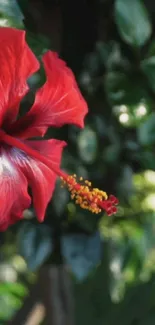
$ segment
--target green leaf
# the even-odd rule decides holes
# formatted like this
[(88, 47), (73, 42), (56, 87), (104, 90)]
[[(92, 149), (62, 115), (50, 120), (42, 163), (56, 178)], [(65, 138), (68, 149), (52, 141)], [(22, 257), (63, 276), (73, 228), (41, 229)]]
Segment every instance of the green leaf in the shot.
[(87, 163), (91, 163), (96, 159), (97, 151), (97, 146), (98, 146), (96, 133), (89, 127), (85, 127), (85, 129), (81, 131), (79, 136), (78, 139), (78, 144), (79, 154), (82, 160), (86, 162)]
[(45, 36), (41, 34), (36, 34), (29, 31), (28, 31), (26, 35), (26, 38), (29, 45), (31, 49), (32, 49), (36, 56), (41, 58), (41, 57), (50, 47), (50, 40)]
[(123, 105), (121, 104), (130, 105), (135, 105), (140, 103), (143, 98), (149, 99), (148, 98), (148, 94), (144, 83), (142, 79), (138, 78), (136, 74), (131, 74), (131, 73), (127, 75), (125, 72), (117, 71), (109, 71), (105, 77), (104, 82), (105, 89), (107, 97), (111, 105)]
[(35, 225), (29, 222), (27, 222), (22, 225), (18, 234), (18, 247), (19, 253), (26, 261), (29, 269), (33, 271), (37, 269), (47, 258), (51, 253), (52, 251), (52, 241), (50, 229), (47, 226), (43, 225)]
[(155, 170), (155, 153), (151, 152), (148, 148), (148, 150), (142, 151), (136, 154), (138, 155), (135, 155), (136, 161), (139, 161), (140, 162), (142, 167), (146, 169), (150, 169)]
[(21, 299), (20, 299), (16, 297), (11, 293), (10, 294), (9, 292), (2, 296), (0, 296), (0, 307), (1, 305), (0, 312), (0, 319), (2, 319), (6, 320), (11, 319), (12, 316), (15, 309), (19, 309), (20, 308), (22, 303)]
[(116, 165), (116, 161), (118, 161), (120, 153), (120, 147), (119, 143), (117, 144), (118, 143), (114, 144), (113, 144), (106, 147), (103, 153), (103, 160), (110, 164), (115, 165)]
[(155, 113), (151, 113), (148, 118), (139, 126), (138, 131), (138, 136), (139, 140), (142, 145), (150, 145), (155, 143)]
[(102, 243), (98, 232), (91, 236), (83, 234), (78, 234), (66, 235), (62, 237), (62, 253), (67, 263), (71, 266), (72, 272), (76, 275), (77, 279), (81, 281), (85, 279), (93, 268), (100, 262), (102, 254)]
[(120, 34), (124, 41), (131, 45), (135, 47), (139, 47), (145, 44), (148, 39), (150, 38), (152, 30), (151, 23), (147, 12), (141, 0), (116, 0), (115, 5), (115, 13), (116, 21), (118, 28)]
[(124, 88), (125, 88), (128, 82), (127, 78), (125, 74), (121, 72), (108, 72), (105, 78), (105, 88), (107, 95), (108, 98), (112, 105), (113, 104), (118, 103), (123, 103), (126, 93)]
[(4, 0), (6, 1), (1, 1), (0, 6), (0, 14), (11, 18), (15, 21), (16, 21), (17, 24), (23, 24), (23, 21), (24, 17), (22, 13), (16, 0)]
[(15, 282), (17, 283), (6, 282), (8, 283), (1, 283), (0, 286), (0, 295), (4, 295), (8, 293), (11, 293), (18, 296), (24, 296), (27, 292), (26, 287), (21, 283)]
[(129, 61), (122, 55), (120, 45), (118, 42), (114, 41), (111, 41), (107, 43), (99, 42), (97, 42), (96, 46), (96, 50), (101, 67), (105, 65), (108, 70), (112, 70), (120, 68), (129, 69), (130, 65)]
[(133, 192), (134, 189), (133, 184), (133, 172), (132, 168), (128, 165), (127, 164), (123, 166), (122, 167), (121, 177), (119, 179), (117, 187), (119, 191), (120, 192), (122, 197), (126, 197), (124, 198), (130, 197)]
[(5, 282), (0, 284), (0, 307), (1, 305), (0, 312), (0, 319), (2, 319), (6, 320), (11, 318), (13, 313), (15, 310), (20, 308), (22, 303), (22, 298), (27, 294), (27, 290), (25, 286), (21, 283), (13, 283)]
[(155, 56), (153, 56), (151, 57), (146, 59), (142, 61), (140, 66), (141, 66), (142, 71), (143, 71), (147, 78), (151, 88), (152, 88), (153, 91), (155, 91)]

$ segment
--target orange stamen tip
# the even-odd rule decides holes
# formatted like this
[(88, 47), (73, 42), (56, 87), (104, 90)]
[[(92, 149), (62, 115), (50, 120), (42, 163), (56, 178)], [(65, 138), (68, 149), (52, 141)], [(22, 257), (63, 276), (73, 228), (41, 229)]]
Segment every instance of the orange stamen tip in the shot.
[(76, 204), (80, 205), (81, 208), (85, 209), (97, 214), (103, 211), (103, 210), (106, 211), (107, 215), (110, 216), (114, 214), (116, 214), (117, 210), (118, 200), (114, 195), (107, 196), (107, 193), (97, 188), (92, 188), (91, 184), (92, 183), (87, 180), (84, 181), (82, 176), (79, 179), (79, 183), (77, 182), (77, 178), (76, 174), (70, 176), (62, 177), (61, 178), (63, 185), (66, 185), (71, 195), (71, 199), (74, 199)]

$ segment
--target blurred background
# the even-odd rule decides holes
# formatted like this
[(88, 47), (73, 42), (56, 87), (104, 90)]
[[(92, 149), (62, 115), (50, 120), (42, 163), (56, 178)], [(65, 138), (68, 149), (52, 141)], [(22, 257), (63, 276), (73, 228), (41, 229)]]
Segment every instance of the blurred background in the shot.
[[(58, 52), (74, 72), (80, 88), (89, 105), (89, 113), (85, 121), (85, 128), (80, 130), (72, 126), (49, 130), (48, 136), (68, 141), (68, 145), (63, 154), (62, 168), (68, 172), (88, 179), (97, 187), (119, 197), (120, 205), (117, 215), (108, 218), (105, 214), (95, 215), (81, 209), (72, 202), (66, 189), (61, 188), (58, 180), (54, 195), (48, 207), (45, 221), (42, 225), (37, 222), (33, 206), (24, 213), (24, 220), (0, 234), (0, 325), (7, 324), (21, 307), (26, 296), (30, 297), (29, 287), (37, 281), (41, 269), (66, 265), (72, 285), (71, 302), (74, 301), (75, 325), (155, 325), (155, 319), (155, 2), (151, 0), (64, 0), (0, 0), (0, 26), (10, 26), (26, 30), (28, 43), (40, 61), (43, 53), (50, 49)], [(36, 89), (44, 83), (45, 75), (42, 69), (29, 80), (31, 90), (22, 103), (21, 115), (32, 105)], [(47, 281), (46, 277), (41, 279), (43, 287)], [(14, 325), (28, 324), (21, 321)], [(48, 324), (43, 320), (40, 324)], [(66, 291), (71, 291), (68, 285)], [(58, 325), (54, 322), (50, 325)]]

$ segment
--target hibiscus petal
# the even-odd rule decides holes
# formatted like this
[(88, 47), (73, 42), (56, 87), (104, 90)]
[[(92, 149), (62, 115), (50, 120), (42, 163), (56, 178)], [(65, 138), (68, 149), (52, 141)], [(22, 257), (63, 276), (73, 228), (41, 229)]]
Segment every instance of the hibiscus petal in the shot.
[[(38, 220), (41, 222), (44, 218), (46, 208), (52, 196), (55, 186), (57, 175), (43, 163), (28, 156), (23, 152), (16, 148), (12, 148), (10, 154), (11, 159), (12, 159), (14, 164), (19, 168), (26, 177), (30, 186), (32, 189), (33, 198), (33, 202)], [(48, 158), (52, 165), (59, 167), (61, 159), (61, 156), (63, 148), (66, 144), (64, 141), (62, 141), (51, 139), (53, 140), (37, 141), (25, 141), (26, 144)]]
[(26, 81), (35, 71), (39, 69), (39, 63), (25, 41), (25, 31), (17, 30), (13, 28), (5, 28), (0, 28), (0, 89), (0, 122), (3, 126), (7, 126), (10, 122), (15, 120), (18, 113), (19, 105), (20, 101), (27, 92), (29, 88)]
[(31, 200), (27, 192), (27, 188), (28, 184), (26, 178), (22, 172), (16, 168), (16, 167), (13, 163), (9, 158), (9, 150), (1, 147), (0, 150), (0, 207), (0, 230), (3, 231), (10, 225), (14, 223), (18, 220), (22, 218), (23, 211), (30, 206)]
[(66, 66), (65, 62), (58, 58), (57, 54), (53, 52), (49, 51), (43, 57), (44, 65), (47, 77), (46, 83), (40, 88), (36, 94), (35, 101), (31, 109), (26, 116), (17, 121), (12, 127), (11, 133), (22, 138), (28, 138), (39, 135), (43, 136), (49, 126), (59, 127), (65, 124), (74, 124), (82, 128), (84, 125), (84, 118), (88, 111), (87, 103), (84, 99), (79, 90), (74, 76), (71, 70)]

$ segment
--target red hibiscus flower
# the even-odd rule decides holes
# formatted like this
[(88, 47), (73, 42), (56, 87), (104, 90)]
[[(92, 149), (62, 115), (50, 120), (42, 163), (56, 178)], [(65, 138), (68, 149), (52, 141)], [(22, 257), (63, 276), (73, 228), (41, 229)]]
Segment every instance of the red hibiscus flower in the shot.
[(0, 121), (1, 125), (0, 130), (0, 171), (1, 175), (0, 182), (0, 230), (4, 230), (10, 225), (22, 218), (23, 211), (30, 206), (31, 199), (28, 193), (28, 186), (32, 188), (33, 202), (37, 217), (40, 222), (44, 220), (45, 210), (52, 196), (55, 186), (56, 178), (60, 177), (71, 193), (71, 197), (82, 207), (97, 213), (104, 209), (108, 215), (116, 212), (117, 199), (113, 196), (107, 197), (106, 193), (97, 189), (93, 189), (88, 181), (83, 182), (81, 178), (77, 183), (75, 176), (69, 176), (60, 169), (62, 151), (66, 144), (65, 142), (53, 139), (36, 141), (31, 139), (38, 136), (43, 137), (49, 126), (57, 127), (67, 124), (74, 124), (82, 128), (84, 125), (84, 118), (88, 110), (87, 105), (80, 92), (77, 85), (73, 74), (62, 60), (58, 58), (57, 54), (49, 51), (43, 56), (43, 62), (46, 74), (46, 82), (36, 93), (34, 104), (26, 115), (21, 118), (17, 118), (20, 102), (29, 89), (26, 80), (35, 72), (39, 69), (39, 63), (25, 41), (25, 32), (11, 28), (0, 28), (0, 41), (1, 45), (0, 54)]

